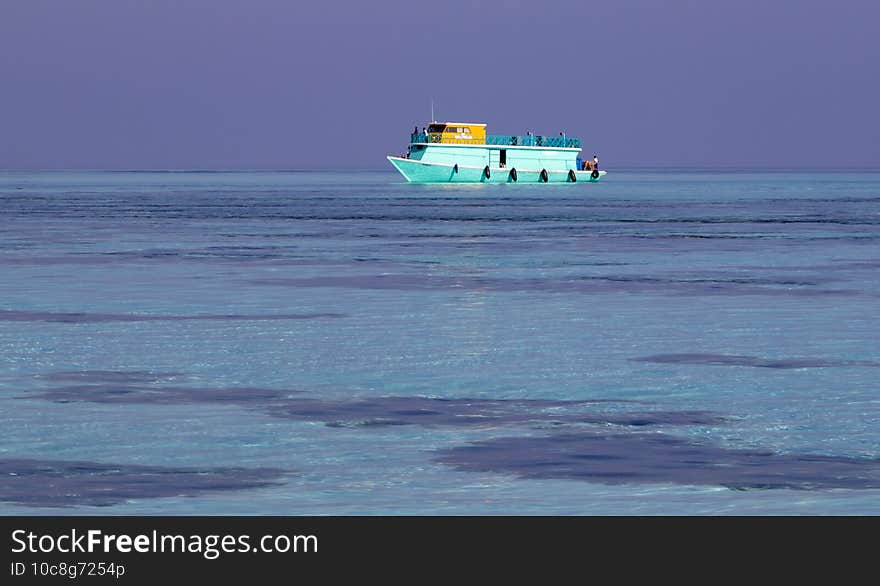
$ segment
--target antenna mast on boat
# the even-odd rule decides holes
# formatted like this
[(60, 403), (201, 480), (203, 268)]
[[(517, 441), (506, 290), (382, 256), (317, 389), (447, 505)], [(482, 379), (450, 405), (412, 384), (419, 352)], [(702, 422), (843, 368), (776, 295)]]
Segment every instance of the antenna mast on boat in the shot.
[(432, 123), (436, 122), (436, 118), (434, 116), (434, 101), (432, 97), (431, 99), (431, 119)]

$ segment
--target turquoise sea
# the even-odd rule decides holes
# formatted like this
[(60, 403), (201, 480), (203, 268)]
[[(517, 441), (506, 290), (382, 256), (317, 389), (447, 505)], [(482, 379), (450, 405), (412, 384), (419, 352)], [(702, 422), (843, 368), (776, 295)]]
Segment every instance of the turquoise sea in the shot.
[(557, 514), (880, 514), (880, 172), (610, 170), (597, 185), (408, 185), (391, 172), (0, 172), (0, 514), (418, 515)]

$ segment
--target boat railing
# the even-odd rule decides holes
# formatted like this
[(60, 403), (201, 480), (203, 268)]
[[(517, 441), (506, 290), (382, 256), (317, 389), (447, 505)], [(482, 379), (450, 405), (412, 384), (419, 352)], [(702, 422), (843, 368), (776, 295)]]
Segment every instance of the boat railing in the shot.
[(562, 136), (523, 135), (487, 135), (485, 144), (492, 145), (528, 146), (551, 147), (576, 148), (581, 148), (581, 140), (578, 138), (574, 138)]
[(528, 146), (574, 148), (581, 148), (582, 144), (581, 139), (562, 136), (520, 135), (486, 135), (485, 144), (473, 139), (463, 139), (444, 136), (439, 133), (412, 133), (411, 138), (411, 143), (475, 144), (483, 144), (497, 146)]

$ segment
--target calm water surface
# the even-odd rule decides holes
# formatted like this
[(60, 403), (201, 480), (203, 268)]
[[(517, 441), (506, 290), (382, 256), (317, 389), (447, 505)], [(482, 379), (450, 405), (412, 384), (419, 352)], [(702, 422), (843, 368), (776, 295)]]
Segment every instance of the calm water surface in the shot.
[(613, 171), (599, 184), (480, 186), (407, 185), (391, 172), (219, 172), (0, 172), (0, 514), (880, 514), (880, 173)]

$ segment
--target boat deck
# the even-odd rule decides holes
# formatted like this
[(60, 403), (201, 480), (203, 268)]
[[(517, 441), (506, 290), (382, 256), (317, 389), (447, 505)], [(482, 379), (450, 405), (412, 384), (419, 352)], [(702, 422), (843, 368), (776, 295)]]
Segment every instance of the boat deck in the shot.
[(484, 141), (466, 138), (456, 138), (438, 133), (412, 133), (410, 140), (411, 144), (457, 144), (503, 146), (525, 146), (567, 148), (582, 148), (582, 142), (580, 138), (560, 136), (511, 135), (486, 135)]

